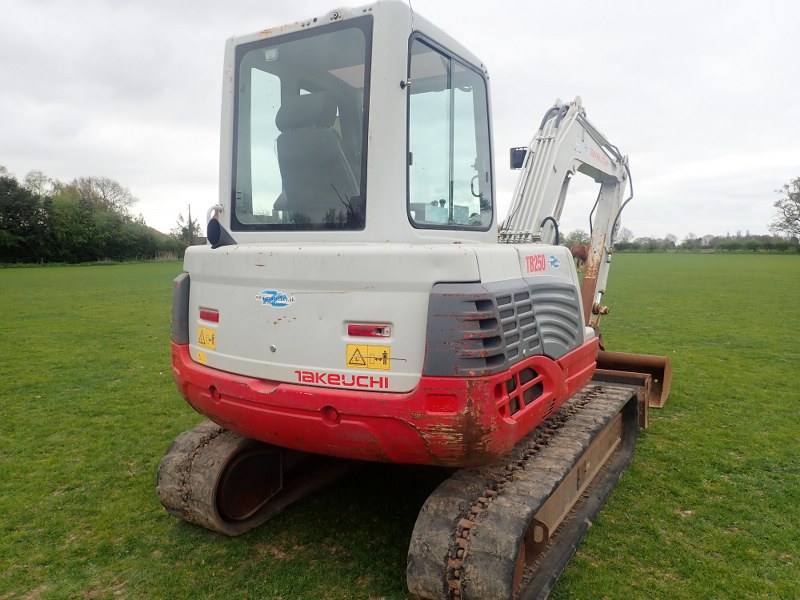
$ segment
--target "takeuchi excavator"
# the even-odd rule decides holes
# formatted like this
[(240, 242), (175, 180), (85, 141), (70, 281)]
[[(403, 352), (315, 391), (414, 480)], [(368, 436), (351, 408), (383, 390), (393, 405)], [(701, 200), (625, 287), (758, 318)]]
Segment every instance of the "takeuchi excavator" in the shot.
[[(512, 167), (522, 169), (508, 215), (501, 223), (497, 210), (488, 75), (483, 63), (462, 45), (400, 1), (390, 1), (341, 10), (227, 41), (225, 55), (219, 203), (208, 212), (208, 245), (189, 248), (173, 289), (172, 358), (174, 377), (182, 396), (209, 420), (177, 437), (160, 462), (156, 491), (172, 515), (228, 536), (240, 535), (270, 518), (291, 503), (348, 471), (354, 460), (453, 467), (453, 472), (422, 505), (409, 544), (406, 584), (413, 597), (490, 599), (546, 596), (632, 455), (638, 427), (646, 425), (648, 407), (664, 404), (671, 375), (666, 358), (605, 351), (601, 346), (600, 322), (614, 239), (630, 178), (628, 161), (587, 118), (580, 98), (548, 109), (529, 146), (511, 150)], [(571, 177), (580, 173), (599, 184), (586, 263), (580, 276), (569, 250), (559, 244), (558, 225)]]

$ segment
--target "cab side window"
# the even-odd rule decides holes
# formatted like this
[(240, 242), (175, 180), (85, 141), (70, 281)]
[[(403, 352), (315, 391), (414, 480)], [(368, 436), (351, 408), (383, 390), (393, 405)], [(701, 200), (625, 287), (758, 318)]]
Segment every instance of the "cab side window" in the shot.
[(408, 208), (410, 221), (414, 227), (487, 230), (491, 226), (493, 208), (490, 155), (487, 88), (482, 74), (420, 39), (414, 39), (411, 45), (410, 67), (408, 153)]

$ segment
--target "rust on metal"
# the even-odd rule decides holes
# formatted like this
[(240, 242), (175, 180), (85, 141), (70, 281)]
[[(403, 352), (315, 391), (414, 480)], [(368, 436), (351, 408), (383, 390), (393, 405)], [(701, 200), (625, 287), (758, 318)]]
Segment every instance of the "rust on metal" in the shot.
[(649, 428), (649, 410), (651, 398), (653, 394), (652, 386), (653, 377), (649, 374), (607, 369), (597, 369), (593, 376), (593, 381), (598, 382), (618, 384), (632, 386), (635, 388), (639, 407), (639, 428)]
[[(423, 428), (418, 430), (422, 437), (433, 463), (442, 466), (479, 466), (499, 458), (499, 453), (492, 450), (495, 416), (484, 404), (469, 399), (461, 420), (455, 423), (440, 420), (435, 416), (430, 418)], [(443, 447), (447, 449), (446, 457), (441, 455)], [(471, 392), (468, 397), (473, 398)], [(436, 451), (431, 451), (434, 446)]]
[[(597, 240), (593, 239), (587, 257), (584, 262), (584, 267), (583, 276), (581, 282), (581, 297), (584, 310), (584, 321), (588, 326), (592, 321), (592, 309), (594, 305), (597, 292), (597, 283), (606, 243), (605, 235), (603, 235)], [(599, 318), (596, 323), (599, 324)]]
[[(594, 378), (613, 383), (627, 383), (638, 386), (642, 374), (651, 376), (651, 382), (648, 394), (648, 405), (652, 408), (663, 408), (669, 394), (672, 376), (671, 366), (668, 357), (662, 356), (604, 351), (599, 351), (597, 359), (597, 372)], [(632, 377), (631, 381), (623, 380), (626, 375)]]

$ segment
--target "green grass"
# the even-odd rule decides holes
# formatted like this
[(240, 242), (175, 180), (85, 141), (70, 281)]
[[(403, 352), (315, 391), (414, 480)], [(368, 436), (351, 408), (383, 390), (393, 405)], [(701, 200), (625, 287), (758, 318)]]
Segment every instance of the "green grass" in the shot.
[[(154, 489), (157, 462), (173, 437), (200, 420), (174, 389), (169, 358), (170, 281), (181, 270), (178, 263), (0, 270), (0, 598), (265, 598), (404, 599), (406, 547), (418, 508), (442, 475), (441, 471), (408, 467), (369, 466), (347, 480), (296, 505), (260, 529), (238, 539), (227, 539), (170, 518), (158, 503)], [(634, 460), (551, 596), (555, 598), (800, 598), (800, 389), (798, 331), (800, 324), (800, 256), (618, 255), (605, 301), (613, 307), (603, 326), (608, 349), (669, 355), (674, 371), (672, 394), (664, 410), (651, 412), (651, 428), (641, 434)]]
[(606, 301), (614, 307), (604, 324), (606, 346), (617, 350), (668, 355), (673, 367), (672, 394), (665, 409), (651, 412), (651, 427), (641, 435), (633, 462), (552, 597), (557, 598), (629, 597), (682, 598), (800, 598), (800, 403), (800, 353), (796, 337), (800, 322), (800, 256), (618, 255)]

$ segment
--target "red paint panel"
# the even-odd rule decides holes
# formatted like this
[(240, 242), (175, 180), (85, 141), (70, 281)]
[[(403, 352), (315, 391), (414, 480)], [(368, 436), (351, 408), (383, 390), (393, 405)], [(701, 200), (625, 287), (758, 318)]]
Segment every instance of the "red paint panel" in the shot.
[[(193, 361), (187, 345), (172, 343), (173, 371), (178, 387), (191, 405), (217, 423), (243, 435), (285, 447), (353, 459), (463, 467), (489, 463), (505, 453), (590, 379), (595, 367), (597, 340), (592, 340), (558, 361), (536, 355), (519, 363), (507, 372), (487, 377), (423, 377), (415, 390), (406, 394), (355, 389), (334, 389), (296, 383), (284, 383), (239, 376), (209, 368)], [(516, 393), (522, 405), (512, 416), (509, 406)], [(509, 380), (514, 380), (515, 390), (508, 392)], [(338, 419), (330, 419), (333, 410)]]

